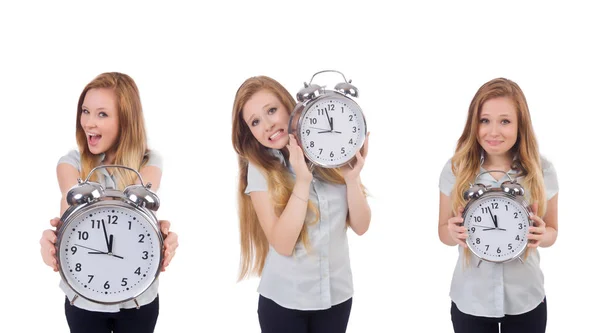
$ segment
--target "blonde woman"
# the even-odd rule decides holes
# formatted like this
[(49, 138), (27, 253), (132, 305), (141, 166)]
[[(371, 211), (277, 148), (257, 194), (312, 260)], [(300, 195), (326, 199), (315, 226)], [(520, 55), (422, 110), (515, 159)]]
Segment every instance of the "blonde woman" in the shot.
[[(152, 151), (148, 150), (142, 108), (136, 83), (128, 76), (120, 73), (103, 73), (90, 82), (84, 89), (80, 96), (77, 109), (76, 128), (76, 138), (79, 149), (70, 152), (59, 160), (57, 168), (57, 177), (62, 195), (61, 206), (61, 216), (68, 207), (66, 196), (69, 189), (76, 184), (78, 177), (84, 179), (93, 168), (100, 165), (123, 165), (139, 170), (145, 181), (153, 183), (153, 190), (158, 191), (162, 174), (160, 157)], [(61, 288), (65, 293), (65, 312), (71, 333), (84, 333), (134, 332), (145, 333), (153, 332), (158, 315), (158, 281), (137, 298), (140, 308), (136, 310), (136, 304), (132, 301), (116, 305), (103, 305), (90, 302), (80, 297), (71, 305), (69, 301), (75, 298), (74, 292), (61, 280)], [(97, 170), (90, 179), (100, 183), (105, 187), (121, 189), (137, 181), (136, 175), (122, 169), (110, 168)], [(49, 229), (44, 232), (40, 241), (43, 261), (58, 272), (55, 246), (56, 235), (54, 230)], [(167, 267), (178, 246), (177, 235), (169, 230), (171, 224), (167, 221), (160, 221), (161, 231), (167, 236), (165, 240), (163, 270)], [(59, 218), (55, 218), (51, 220), (51, 226), (58, 227)]]
[(241, 266), (240, 279), (253, 274), (260, 275), (258, 314), (262, 333), (281, 332), (295, 333), (322, 332), (334, 333), (345, 332), (351, 309), (353, 289), (346, 231), (348, 226), (360, 236), (369, 228), (371, 213), (359, 178), (367, 153), (367, 140), (362, 154), (358, 152), (356, 161), (352, 168), (347, 166), (339, 169), (325, 169), (317, 167), (310, 172), (302, 151), (294, 137), (287, 132), (289, 118), (295, 104), (291, 95), (275, 80), (262, 76), (249, 78), (239, 88), (235, 97), (232, 118), (232, 142), (238, 155), (239, 169), (239, 201), (241, 252)]
[[(440, 177), (439, 239), (445, 244), (451, 246), (460, 245), (459, 255), (451, 285), (451, 316), (455, 332), (499, 332), (499, 325), (503, 333), (524, 332), (532, 333), (545, 332), (547, 314), (545, 294), (538, 247), (549, 247), (556, 241), (558, 226), (558, 185), (555, 170), (549, 161), (540, 156), (525, 96), (517, 84), (503, 77), (486, 82), (476, 93), (470, 105), (466, 123), (452, 159), (445, 165)], [(524, 263), (515, 260), (502, 264), (483, 262), (477, 267), (478, 259), (466, 248), (467, 233), (461, 216), (466, 203), (462, 195), (479, 173), (487, 170), (503, 170), (524, 186), (533, 212), (531, 219), (535, 225), (529, 228), (527, 248)], [(504, 173), (489, 173), (481, 176), (478, 182), (496, 187), (509, 178)]]

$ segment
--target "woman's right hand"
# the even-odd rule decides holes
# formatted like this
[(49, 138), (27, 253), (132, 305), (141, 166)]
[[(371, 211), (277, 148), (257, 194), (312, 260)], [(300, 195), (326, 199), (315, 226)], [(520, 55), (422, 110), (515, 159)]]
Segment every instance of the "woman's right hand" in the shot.
[(304, 154), (302, 150), (298, 145), (294, 135), (289, 134), (289, 142), (287, 146), (286, 146), (288, 150), (290, 155), (289, 160), (296, 175), (296, 181), (304, 181), (309, 183), (313, 180), (313, 176), (308, 167), (305, 160)]
[[(44, 263), (52, 268), (56, 273), (58, 270), (55, 245), (57, 238), (55, 231), (51, 229), (48, 229), (44, 231), (40, 240), (41, 249), (40, 250)], [(61, 220), (57, 217), (50, 220), (50, 224), (54, 227), (57, 228)]]
[(459, 225), (463, 223), (464, 219), (462, 218), (462, 214), (465, 208), (460, 207), (457, 215), (453, 217), (448, 220), (448, 229), (450, 236), (454, 242), (465, 248), (467, 247), (465, 241), (467, 237), (467, 232), (466, 227)]

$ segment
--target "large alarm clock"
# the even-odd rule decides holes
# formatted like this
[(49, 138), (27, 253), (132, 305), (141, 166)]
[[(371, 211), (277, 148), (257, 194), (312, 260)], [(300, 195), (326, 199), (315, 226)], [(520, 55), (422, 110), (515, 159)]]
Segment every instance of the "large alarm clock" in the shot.
[(467, 245), (471, 252), (482, 260), (497, 263), (502, 263), (517, 259), (522, 260), (520, 256), (525, 251), (528, 242), (527, 235), (531, 223), (529, 206), (524, 196), (524, 188), (503, 171), (491, 170), (479, 174), (476, 179), (483, 174), (491, 172), (501, 172), (506, 174), (509, 180), (494, 188), (478, 183), (473, 184), (464, 194), (464, 198), (468, 201), (463, 213), (463, 224), (467, 230), (468, 236), (466, 240)]
[[(327, 70), (315, 73), (308, 84), (304, 82), (304, 88), (298, 92), (297, 97), (298, 103), (295, 107), (290, 117), (288, 131), (295, 136), (306, 157), (311, 164), (311, 168), (315, 165), (326, 168), (336, 168), (351, 162), (365, 141), (367, 130), (365, 118), (360, 106), (352, 99), (358, 97), (358, 89), (351, 84), (352, 80), (347, 81), (345, 77), (340, 71)], [(334, 72), (342, 75), (344, 82), (338, 83), (333, 90), (326, 90), (324, 86), (311, 83), (316, 75), (325, 72)]]
[[(92, 302), (103, 304), (116, 304), (132, 300), (137, 304), (136, 298), (152, 285), (159, 274), (162, 260), (163, 236), (159, 230), (158, 221), (153, 212), (159, 208), (159, 198), (150, 189), (151, 183), (144, 185), (141, 175), (135, 170), (126, 166), (98, 166), (92, 170), (85, 181), (78, 180), (78, 184), (69, 190), (66, 200), (70, 206), (61, 217), (62, 224), (58, 231), (56, 246), (60, 274), (63, 280), (77, 294), (71, 303), (75, 302), (77, 297), (82, 297)], [(88, 181), (95, 170), (108, 167), (124, 168), (137, 173), (141, 184), (130, 185), (122, 191), (104, 188), (99, 183)]]

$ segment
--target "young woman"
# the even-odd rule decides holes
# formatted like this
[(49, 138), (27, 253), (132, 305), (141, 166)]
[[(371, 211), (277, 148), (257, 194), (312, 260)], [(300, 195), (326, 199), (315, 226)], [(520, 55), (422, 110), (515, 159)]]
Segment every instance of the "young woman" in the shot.
[[(484, 84), (475, 95), (470, 105), (466, 124), (453, 157), (445, 166), (440, 177), (440, 196), (439, 237), (442, 242), (450, 246), (460, 245), (463, 249), (459, 251), (459, 255), (451, 285), (451, 316), (455, 332), (499, 332), (499, 322), (503, 333), (522, 332), (536, 333), (545, 332), (547, 312), (538, 246), (549, 247), (556, 241), (558, 226), (557, 212), (558, 202), (558, 185), (555, 171), (551, 163), (539, 155), (537, 142), (535, 137), (525, 96), (517, 84), (507, 79), (497, 78)], [(467, 231), (461, 224), (463, 220), (462, 213), (466, 203), (462, 195), (479, 173), (488, 170), (503, 170), (524, 186), (533, 214), (530, 218), (534, 225), (529, 228), (527, 248), (523, 263), (515, 260), (501, 264), (483, 261), (478, 267), (478, 258), (468, 250), (466, 245)], [(509, 177), (502, 173), (483, 174), (477, 181), (496, 188)]]
[[(77, 109), (76, 136), (79, 149), (70, 152), (59, 160), (57, 168), (57, 177), (62, 195), (61, 206), (61, 216), (68, 207), (66, 196), (70, 188), (77, 184), (78, 177), (84, 179), (93, 168), (99, 165), (123, 165), (139, 170), (145, 182), (151, 182), (153, 191), (158, 191), (162, 173), (160, 156), (147, 149), (146, 135), (139, 93), (136, 84), (129, 76), (119, 73), (105, 73), (98, 76), (86, 86), (80, 96)], [(136, 299), (141, 307), (136, 310), (136, 304), (132, 301), (116, 305), (103, 305), (90, 302), (80, 296), (71, 306), (70, 302), (76, 294), (61, 280), (61, 288), (65, 293), (65, 313), (71, 332), (116, 332), (153, 332), (158, 314), (158, 281)], [(108, 168), (97, 170), (90, 180), (98, 182), (105, 187), (120, 189), (139, 181), (136, 175), (124, 169)], [(56, 235), (54, 230), (44, 230), (41, 241), (41, 252), (44, 262), (58, 272), (55, 247)], [(171, 224), (167, 221), (160, 221), (160, 227), (165, 236), (163, 271), (173, 257), (178, 246), (177, 235), (169, 230)], [(55, 218), (51, 220), (52, 227), (57, 227), (61, 219)]]
[(276, 80), (261, 76), (247, 79), (237, 91), (233, 108), (232, 142), (238, 155), (239, 169), (239, 203), (241, 250), (241, 266), (240, 279), (255, 273), (261, 275), (258, 310), (259, 321), (263, 333), (280, 332), (326, 332), (330, 333), (345, 332), (350, 314), (353, 290), (346, 231), (348, 226), (361, 236), (369, 227), (371, 214), (360, 178), (368, 147), (367, 139), (362, 154), (357, 152), (355, 165), (334, 169), (314, 168), (313, 173), (309, 170), (301, 148), (297, 144), (296, 139), (287, 133), (289, 116), (295, 105), (293, 98)]

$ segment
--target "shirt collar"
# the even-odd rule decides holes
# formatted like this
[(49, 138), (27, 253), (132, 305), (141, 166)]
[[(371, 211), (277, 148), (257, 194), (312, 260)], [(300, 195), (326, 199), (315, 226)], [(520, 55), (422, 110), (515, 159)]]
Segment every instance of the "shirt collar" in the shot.
[(284, 157), (283, 153), (278, 149), (270, 148), (269, 151), (272, 155), (278, 158), (282, 164), (284, 164), (287, 168), (287, 164)]

